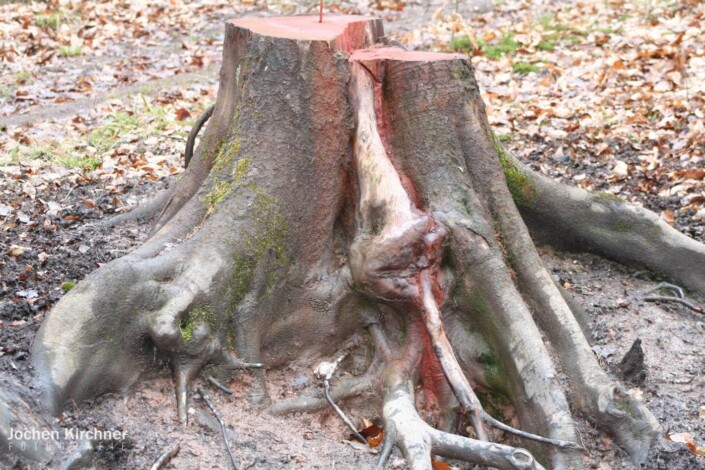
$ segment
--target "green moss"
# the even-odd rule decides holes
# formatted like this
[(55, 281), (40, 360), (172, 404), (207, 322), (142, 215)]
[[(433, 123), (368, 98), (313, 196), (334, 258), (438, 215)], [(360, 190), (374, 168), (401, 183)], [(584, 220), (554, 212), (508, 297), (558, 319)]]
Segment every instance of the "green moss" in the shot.
[[(273, 290), (278, 280), (277, 273), (277, 268), (286, 266), (289, 262), (286, 248), (284, 244), (288, 228), (288, 223), (279, 210), (279, 205), (277, 201), (252, 183), (248, 188), (256, 193), (253, 203), (246, 217), (253, 221), (253, 228), (244, 238), (243, 242), (244, 250), (233, 258), (234, 264), (234, 272), (232, 280), (231, 311), (243, 300), (245, 296), (253, 287), (253, 276), (255, 268), (258, 264), (268, 261), (273, 263), (268, 272), (266, 286), (268, 293)], [(233, 172), (235, 180), (240, 181), (246, 177), (251, 163), (251, 159), (243, 159), (237, 162)]]
[(215, 330), (217, 326), (217, 317), (209, 306), (198, 306), (189, 311), (180, 323), (179, 328), (181, 336), (186, 342), (192, 341), (195, 330), (198, 326), (204, 324), (208, 325), (211, 330)]
[(491, 416), (500, 421), (505, 422), (511, 421), (509, 417), (504, 415), (502, 411), (504, 409), (508, 409), (511, 405), (507, 399), (502, 395), (493, 391), (485, 392), (478, 390), (476, 393), (479, 400), (482, 406)]
[(475, 288), (470, 291), (469, 295), (468, 304), (473, 314), (478, 317), (484, 317), (486, 318), (492, 315), (491, 309), (484, 296), (480, 291), (481, 290)]
[(511, 158), (507, 155), (495, 134), (491, 133), (495, 149), (499, 157), (500, 163), (504, 172), (508, 188), (511, 193), (515, 203), (520, 206), (530, 206), (534, 204), (537, 194), (536, 188), (526, 175), (512, 162)]
[(227, 181), (219, 181), (213, 188), (204, 198), (204, 203), (207, 209), (207, 213), (209, 214), (213, 213), (218, 206), (232, 190), (234, 183)]
[(600, 203), (610, 203), (608, 202), (617, 203), (624, 203), (624, 201), (619, 197), (613, 194), (605, 192), (598, 192), (592, 196), (592, 201)]
[(482, 353), (481, 353), (477, 360), (480, 367), (483, 371), (488, 385), (491, 389), (506, 393), (509, 391), (509, 379), (508, 372), (501, 358), (491, 351), (487, 351)]
[(65, 294), (75, 287), (75, 282), (70, 281), (66, 281), (68, 282), (63, 283), (61, 287), (61, 288)]
[(251, 289), (252, 279), (252, 274), (255, 264), (253, 259), (248, 256), (242, 256), (238, 255), (234, 257), (234, 273), (231, 285), (232, 289), (231, 300), (231, 304), (233, 308), (242, 301), (247, 293)]
[(624, 233), (633, 231), (634, 227), (630, 224), (622, 221), (620, 221), (615, 225), (615, 229), (617, 232)]
[(216, 157), (213, 167), (213, 171), (220, 172), (230, 167), (239, 154), (240, 150), (240, 139), (236, 137), (228, 142), (226, 142), (221, 145)]
[(31, 72), (26, 70), (23, 70), (15, 74), (15, 83), (20, 84), (24, 84), (30, 81), (33, 77)]
[[(234, 180), (236, 184), (240, 184), (244, 180), (248, 174), (251, 166), (252, 160), (251, 158), (243, 158), (238, 160), (233, 169), (232, 175)], [(238, 141), (238, 153), (239, 151), (239, 139)]]

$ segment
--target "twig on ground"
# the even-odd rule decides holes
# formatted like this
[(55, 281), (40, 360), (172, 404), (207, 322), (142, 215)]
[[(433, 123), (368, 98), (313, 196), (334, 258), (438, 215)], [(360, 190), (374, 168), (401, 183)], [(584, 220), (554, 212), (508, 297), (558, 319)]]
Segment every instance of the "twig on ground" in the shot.
[(679, 303), (698, 313), (705, 313), (705, 309), (698, 305), (692, 303), (686, 299), (683, 289), (676, 285), (664, 282), (663, 282), (643, 293), (645, 295), (660, 290), (665, 289), (674, 292), (676, 295), (661, 295), (647, 296), (643, 297), (643, 301), (652, 302), (660, 301), (665, 302), (674, 302)]
[(323, 379), (325, 398), (334, 410), (353, 433), (358, 440), (366, 445), (369, 445), (367, 441), (357, 430), (353, 424), (339, 407), (334, 402), (330, 394), (330, 380), (338, 366), (347, 355), (347, 352), (340, 356), (337, 360), (331, 363), (325, 362), (319, 364), (315, 371), (315, 373), (318, 377)]
[(220, 414), (211, 401), (208, 395), (199, 387), (197, 391), (202, 398), (215, 416), (220, 428), (224, 443), (231, 461), (232, 466), (234, 470), (239, 470), (239, 466), (237, 465), (235, 457), (233, 454), (227, 439), (225, 427)]
[(663, 282), (643, 293), (648, 294), (655, 291), (663, 289), (667, 289), (676, 292), (679, 298), (684, 299), (685, 295), (683, 289), (676, 285), (664, 282)]
[(676, 302), (681, 304), (689, 308), (695, 312), (700, 313), (705, 313), (703, 307), (696, 305), (692, 303), (687, 300), (677, 297), (673, 296), (650, 296), (644, 298), (643, 301), (653, 302), (657, 301), (670, 302)]
[(233, 391), (225, 385), (221, 383), (211, 375), (208, 375), (207, 378), (208, 381), (217, 388), (224, 393), (228, 395), (232, 395)]
[(150, 470), (159, 470), (165, 465), (174, 457), (179, 453), (180, 449), (180, 444), (177, 444), (167, 449), (164, 453), (163, 452), (160, 456), (150, 468)]

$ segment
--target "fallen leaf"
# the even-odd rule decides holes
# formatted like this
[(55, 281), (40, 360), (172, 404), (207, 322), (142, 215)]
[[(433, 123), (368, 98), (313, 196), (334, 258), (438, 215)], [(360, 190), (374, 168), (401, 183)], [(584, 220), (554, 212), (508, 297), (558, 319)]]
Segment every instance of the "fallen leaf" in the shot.
[(27, 249), (27, 248), (15, 245), (12, 245), (8, 251), (7, 254), (10, 256), (19, 256), (23, 254)]
[(673, 434), (665, 436), (670, 440), (673, 442), (685, 444), (692, 443), (694, 442), (694, 438), (692, 434), (688, 432), (683, 432), (679, 433)]
[(183, 121), (189, 117), (191, 116), (190, 112), (183, 108), (181, 108), (176, 111), (176, 117), (177, 121)]
[(452, 470), (452, 469), (449, 465), (444, 462), (440, 461), (432, 460), (432, 469), (435, 470)]
[(358, 432), (367, 440), (369, 446), (373, 448), (378, 446), (382, 442), (384, 434), (383, 429), (375, 424), (371, 424)]
[(667, 210), (660, 212), (660, 218), (670, 225), (674, 225), (675, 221), (675, 216), (673, 212), (668, 210)]
[(612, 171), (615, 175), (623, 177), (628, 176), (629, 170), (628, 172), (629, 168), (628, 164), (622, 161), (617, 161), (617, 162), (613, 168)]

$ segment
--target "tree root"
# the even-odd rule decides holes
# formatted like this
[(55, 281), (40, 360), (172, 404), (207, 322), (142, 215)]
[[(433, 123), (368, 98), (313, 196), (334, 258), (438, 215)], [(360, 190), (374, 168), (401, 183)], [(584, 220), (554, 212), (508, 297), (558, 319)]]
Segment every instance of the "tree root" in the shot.
[[(373, 361), (373, 364), (364, 375), (357, 377), (342, 379), (335, 383), (328, 393), (332, 400), (339, 402), (374, 390), (382, 383), (382, 372), (381, 368), (382, 364), (378, 361)], [(319, 410), (327, 407), (329, 403), (319, 389), (314, 395), (303, 396), (279, 402), (274, 404), (269, 408), (269, 412), (275, 415), (280, 415), (298, 412), (310, 412)]]
[(563, 369), (570, 378), (578, 406), (603, 427), (611, 430), (620, 444), (627, 448), (635, 461), (644, 462), (652, 441), (658, 431), (658, 423), (651, 413), (641, 404), (624, 392), (600, 367), (576, 318), (545, 268), (519, 212), (514, 204), (505, 204), (513, 197), (505, 185), (489, 185), (492, 196), (492, 211), (503, 235), (508, 258), (518, 277), (518, 284), (533, 308), (534, 314), (548, 337), (563, 365)]
[[(412, 470), (430, 470), (432, 466), (431, 455), (434, 454), (503, 470), (532, 469), (538, 470), (543, 468), (528, 451), (519, 448), (476, 440), (436, 430), (421, 419), (415, 409), (412, 388), (408, 380), (408, 373), (401, 369), (409, 362), (395, 365), (398, 370), (391, 372), (389, 376), (397, 379), (388, 381), (383, 410), (385, 435), (384, 442), (377, 470), (383, 470), (394, 445), (399, 447), (407, 460)], [(400, 384), (396, 382), (406, 377)]]
[(555, 245), (573, 250), (592, 252), (629, 265), (645, 267), (654, 272), (659, 273), (695, 292), (705, 296), (705, 246), (671, 227), (653, 212), (627, 203), (614, 196), (603, 193), (594, 194), (584, 190), (564, 185), (533, 171), (512, 157), (508, 156), (515, 167), (520, 170), (534, 189), (530, 203), (519, 206), (524, 219), (534, 233), (542, 239)]
[(184, 167), (188, 168), (193, 155), (196, 139), (202, 127), (212, 115), (216, 105), (212, 105), (205, 109), (195, 122), (188, 136), (185, 149), (184, 162)]

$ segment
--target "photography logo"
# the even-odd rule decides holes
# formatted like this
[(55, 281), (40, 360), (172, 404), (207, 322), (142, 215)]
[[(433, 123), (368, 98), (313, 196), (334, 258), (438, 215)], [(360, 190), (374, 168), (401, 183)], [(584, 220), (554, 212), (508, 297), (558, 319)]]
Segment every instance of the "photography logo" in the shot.
[(120, 448), (124, 446), (127, 436), (126, 431), (100, 429), (96, 428), (84, 429), (73, 427), (63, 428), (59, 430), (33, 427), (15, 428), (10, 427), (8, 435), (0, 436), (0, 447), (4, 447), (3, 451), (25, 454), (38, 454), (71, 451), (89, 442), (96, 448)]

